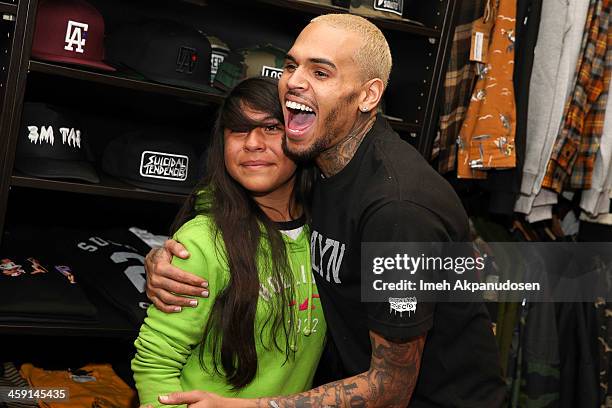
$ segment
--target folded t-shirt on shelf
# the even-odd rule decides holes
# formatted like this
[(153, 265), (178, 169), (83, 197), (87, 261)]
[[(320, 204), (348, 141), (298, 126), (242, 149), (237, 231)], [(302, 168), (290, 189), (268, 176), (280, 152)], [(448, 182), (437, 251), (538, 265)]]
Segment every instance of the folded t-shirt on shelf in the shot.
[(96, 321), (97, 309), (89, 300), (72, 273), (72, 269), (70, 265), (47, 262), (46, 258), (30, 256), (15, 256), (0, 250), (0, 316), (0, 321), (61, 322), (91, 322)]
[(144, 267), (144, 259), (150, 248), (127, 228), (116, 228), (98, 231), (84, 230), (72, 230), (68, 233), (60, 233), (61, 238), (58, 242), (58, 250), (65, 252), (78, 274), (79, 278), (86, 282), (87, 286), (93, 288), (117, 308), (133, 323), (135, 328), (141, 325), (146, 315), (146, 310), (150, 304), (145, 292), (146, 277)]
[[(0, 302), (0, 321), (21, 321), (33, 319), (37, 322), (44, 321), (62, 322), (73, 319), (65, 316), (90, 316), (92, 306), (78, 286), (82, 285), (86, 293), (95, 292), (111, 304), (137, 328), (142, 324), (150, 303), (145, 293), (146, 280), (143, 260), (150, 249), (150, 243), (162, 242), (165, 238), (137, 228), (120, 227), (101, 230), (85, 230), (72, 228), (25, 226), (13, 229), (3, 241), (3, 249), (0, 253), (6, 260), (0, 267), (3, 273), (0, 277), (0, 299), (5, 291), (10, 302)], [(55, 262), (40, 266), (48, 272), (33, 272), (38, 266), (24, 257), (10, 257), (9, 254), (19, 253), (23, 247), (42, 257), (47, 256)], [(42, 286), (35, 288), (31, 282), (42, 281)], [(28, 282), (27, 286), (16, 286), (19, 280)], [(53, 320), (43, 320), (46, 315)], [(36, 293), (36, 298), (31, 296), (32, 291)]]
[(32, 387), (54, 389), (68, 389), (69, 398), (64, 400), (40, 402), (40, 407), (49, 408), (78, 408), (86, 407), (109, 408), (130, 408), (138, 406), (136, 394), (122, 379), (118, 377), (109, 364), (88, 364), (77, 370), (45, 370), (26, 363), (21, 366), (20, 373)]

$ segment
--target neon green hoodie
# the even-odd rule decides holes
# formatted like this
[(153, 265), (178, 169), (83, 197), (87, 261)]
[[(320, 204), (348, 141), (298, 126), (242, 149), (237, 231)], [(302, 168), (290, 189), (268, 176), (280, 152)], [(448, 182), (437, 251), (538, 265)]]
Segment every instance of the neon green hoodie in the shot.
[[(315, 283), (311, 275), (308, 232), (306, 226), (295, 241), (283, 234), (294, 279), (294, 289), (297, 299), (291, 302), (290, 312), (297, 316), (298, 331), (289, 337), (296, 340), (296, 353), (290, 353), (288, 361), (285, 354), (273, 346), (270, 330), (264, 330), (263, 341), (259, 334), (263, 323), (270, 315), (268, 300), (276, 293), (278, 286), (262, 274), (269, 259), (262, 257), (258, 260), (261, 285), (255, 320), (255, 337), (258, 362), (257, 374), (251, 383), (237, 392), (232, 391), (223, 377), (214, 372), (210, 347), (201, 345), (203, 330), (216, 297), (228, 283), (230, 275), (227, 264), (223, 259), (225, 254), (218, 254), (215, 247), (213, 222), (210, 218), (200, 215), (183, 225), (174, 236), (191, 253), (188, 260), (173, 258), (173, 265), (207, 279), (209, 283), (209, 299), (200, 299), (196, 308), (185, 307), (181, 313), (166, 314), (151, 306), (135, 343), (137, 352), (131, 363), (141, 404), (160, 406), (157, 396), (175, 392), (194, 390), (204, 390), (222, 395), (248, 398), (298, 393), (311, 388), (312, 380), (324, 345), (326, 326)], [(199, 362), (200, 347), (205, 347), (204, 359), (207, 370), (203, 370)], [(309, 320), (308, 315), (309, 279), (311, 287), (311, 314)], [(308, 321), (311, 322), (312, 333), (307, 337), (304, 332)], [(282, 348), (285, 344), (284, 334), (278, 334), (278, 343)], [(263, 253), (269, 246), (266, 240), (262, 239)]]

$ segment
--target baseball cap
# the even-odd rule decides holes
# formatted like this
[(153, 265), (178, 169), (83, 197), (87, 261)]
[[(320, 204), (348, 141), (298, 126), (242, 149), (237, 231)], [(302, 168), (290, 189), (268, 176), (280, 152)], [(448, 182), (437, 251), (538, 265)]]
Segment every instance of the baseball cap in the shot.
[(73, 64), (110, 71), (115, 71), (113, 67), (103, 62), (105, 55), (104, 44), (105, 26), (103, 17), (93, 6), (82, 0), (42, 0), (38, 7), (32, 50), (32, 56), (39, 59), (48, 61)]
[(206, 35), (193, 27), (170, 20), (152, 19), (138, 22), (125, 24), (110, 33), (107, 43), (108, 61), (123, 70), (127, 69), (135, 72), (150, 80), (160, 83), (204, 91), (214, 91), (210, 86), (212, 49), (211, 43)]
[(214, 86), (222, 91), (227, 92), (244, 79), (254, 77), (265, 76), (278, 79), (282, 74), (286, 51), (269, 44), (246, 49), (236, 50), (228, 55), (220, 66), (214, 80)]
[(196, 176), (197, 159), (194, 149), (190, 144), (177, 140), (176, 135), (186, 133), (178, 130), (156, 127), (150, 127), (124, 134), (110, 141), (104, 151), (102, 163), (103, 170), (107, 173), (137, 187), (151, 190), (183, 194), (189, 194), (197, 181)]
[(93, 160), (88, 143), (88, 132), (79, 126), (67, 112), (57, 107), (42, 103), (24, 103), (15, 160), (15, 166), (19, 171), (32, 176), (53, 179), (73, 179), (85, 181), (92, 183), (99, 183), (99, 178), (92, 164)]
[(230, 49), (227, 44), (217, 37), (208, 35), (208, 38), (211, 44), (212, 53), (211, 56), (211, 75), (210, 84), (213, 85), (215, 77), (219, 67), (224, 60), (230, 53)]
[(350, 13), (370, 17), (378, 17), (401, 20), (403, 11), (403, 0), (350, 0)]

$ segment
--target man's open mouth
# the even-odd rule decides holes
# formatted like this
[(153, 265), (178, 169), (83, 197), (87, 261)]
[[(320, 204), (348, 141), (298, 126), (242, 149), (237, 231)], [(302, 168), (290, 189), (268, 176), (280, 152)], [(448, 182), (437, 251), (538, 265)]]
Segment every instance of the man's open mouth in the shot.
[(286, 130), (297, 137), (302, 134), (314, 123), (316, 115), (315, 111), (310, 107), (304, 104), (287, 100), (285, 104), (288, 111), (288, 116), (286, 126)]

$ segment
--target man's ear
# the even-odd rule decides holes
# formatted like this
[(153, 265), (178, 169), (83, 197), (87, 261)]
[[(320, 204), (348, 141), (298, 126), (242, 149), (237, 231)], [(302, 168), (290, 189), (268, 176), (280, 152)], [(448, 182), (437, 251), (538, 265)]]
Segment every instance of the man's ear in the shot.
[(368, 112), (376, 108), (380, 102), (384, 91), (384, 84), (382, 80), (378, 78), (374, 78), (366, 82), (363, 86), (362, 98), (360, 102), (359, 109), (363, 112)]

